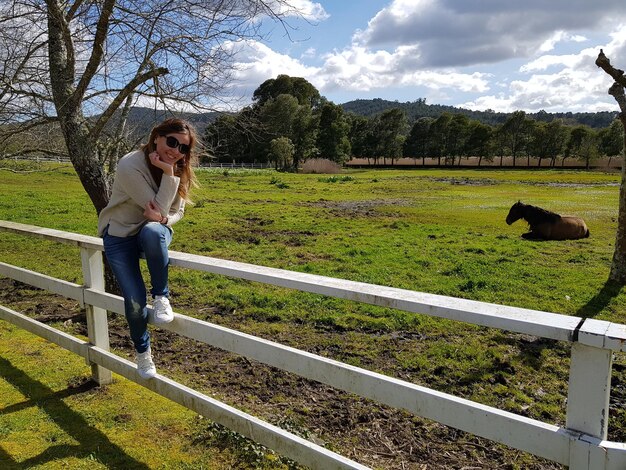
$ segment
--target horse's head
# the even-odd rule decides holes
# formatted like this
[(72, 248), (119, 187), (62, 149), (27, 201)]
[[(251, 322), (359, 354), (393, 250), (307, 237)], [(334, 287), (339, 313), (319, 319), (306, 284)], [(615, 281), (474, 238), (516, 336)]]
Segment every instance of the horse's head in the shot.
[(523, 217), (523, 209), (525, 205), (520, 201), (516, 202), (518, 203), (513, 204), (506, 218), (506, 222), (509, 226), (516, 221)]

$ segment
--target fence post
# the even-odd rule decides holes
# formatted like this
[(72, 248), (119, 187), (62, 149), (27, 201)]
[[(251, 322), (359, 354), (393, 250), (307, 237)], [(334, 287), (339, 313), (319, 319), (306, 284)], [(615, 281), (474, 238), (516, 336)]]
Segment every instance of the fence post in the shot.
[[(606, 440), (608, 425), (611, 375), (612, 365), (612, 350), (599, 348), (575, 342), (572, 345), (567, 407), (566, 427), (570, 430), (580, 432), (597, 439)], [(570, 470), (587, 470), (604, 468), (591, 463), (590, 449), (588, 444), (579, 440), (573, 441), (570, 451)]]
[[(91, 305), (85, 304), (88, 335), (90, 343), (104, 350), (109, 350), (109, 338), (107, 316), (107, 312), (105, 309)], [(102, 253), (98, 250), (80, 247), (84, 285), (87, 287), (105, 291), (104, 274), (104, 270), (102, 258)], [(90, 363), (92, 371), (92, 378), (100, 385), (105, 385), (111, 383), (112, 379), (112, 372), (94, 363)]]

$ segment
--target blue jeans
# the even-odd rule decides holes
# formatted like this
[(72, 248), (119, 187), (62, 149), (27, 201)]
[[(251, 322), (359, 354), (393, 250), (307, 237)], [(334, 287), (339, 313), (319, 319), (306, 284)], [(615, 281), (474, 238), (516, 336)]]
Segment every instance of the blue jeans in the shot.
[(150, 339), (147, 327), (148, 321), (146, 287), (141, 273), (139, 261), (141, 253), (145, 255), (152, 285), (151, 293), (153, 297), (157, 295), (168, 296), (168, 266), (169, 262), (168, 249), (172, 239), (172, 232), (167, 226), (157, 223), (147, 223), (137, 234), (126, 237), (117, 237), (108, 234), (108, 230), (104, 231), (103, 240), (105, 254), (124, 297), (125, 315), (129, 326), (131, 338), (138, 353), (146, 352), (150, 344)]

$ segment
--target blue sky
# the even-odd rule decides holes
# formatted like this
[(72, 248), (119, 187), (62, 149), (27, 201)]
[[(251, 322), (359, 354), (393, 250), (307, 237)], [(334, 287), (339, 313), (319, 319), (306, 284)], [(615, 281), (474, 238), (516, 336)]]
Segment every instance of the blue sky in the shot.
[(593, 63), (601, 47), (616, 67), (626, 69), (626, 0), (337, 0), (329, 1), (291, 0), (291, 5), (299, 9), (303, 17), (290, 16), (288, 32), (280, 25), (264, 22), (265, 39), (231, 45), (237, 52), (238, 73), (229, 92), (239, 98), (238, 106), (250, 103), (252, 91), (265, 80), (281, 74), (303, 77), (316, 86), (322, 95), (337, 104), (356, 99), (382, 98), (408, 102), (424, 97), (429, 104), (444, 104), (480, 110), (488, 109), (509, 112), (520, 109), (527, 111), (572, 112), (618, 111), (617, 104), (606, 92), (613, 81)]

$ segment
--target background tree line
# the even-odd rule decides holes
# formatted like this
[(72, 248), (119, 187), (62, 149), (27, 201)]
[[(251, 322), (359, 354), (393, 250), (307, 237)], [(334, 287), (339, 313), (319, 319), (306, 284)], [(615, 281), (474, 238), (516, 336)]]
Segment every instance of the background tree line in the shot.
[[(325, 99), (314, 86), (302, 78), (280, 75), (262, 83), (254, 93), (252, 105), (235, 114), (222, 114), (207, 126), (205, 136), (208, 153), (219, 162), (254, 163), (273, 163), (276, 168), (287, 170), (296, 168), (309, 158), (325, 158), (341, 164), (353, 158), (363, 158), (372, 164), (392, 165), (400, 158), (422, 159), (422, 165), (427, 158), (436, 158), (439, 165), (451, 166), (462, 164), (463, 159), (477, 156), (479, 166), (484, 162), (503, 164), (504, 157), (512, 157), (513, 166), (549, 165), (554, 166), (563, 165), (567, 159), (575, 159), (588, 167), (601, 156), (612, 158), (621, 154), (623, 142), (623, 129), (618, 119), (609, 120), (607, 126), (598, 129), (584, 124), (570, 124), (566, 119), (543, 113), (536, 119), (522, 111), (508, 114), (501, 124), (492, 125), (469, 117), (465, 113), (443, 111), (437, 117), (422, 116), (411, 121), (402, 107), (387, 108), (372, 116), (359, 115)], [(418, 100), (420, 106), (426, 106), (424, 100)]]
[[(402, 102), (377, 98), (373, 99), (358, 99), (341, 104), (345, 111), (364, 116), (371, 117), (391, 108), (398, 108), (405, 111), (411, 123), (421, 117), (437, 117), (445, 112), (456, 114), (463, 114), (472, 119), (494, 126), (504, 123), (511, 113), (499, 112), (489, 109), (482, 111), (465, 109), (446, 105), (432, 104), (427, 104), (425, 98), (419, 98), (413, 101)], [(557, 119), (561, 119), (568, 124), (580, 124), (587, 125), (593, 128), (600, 128), (607, 127), (615, 117), (616, 112), (565, 112), (549, 113), (543, 110), (533, 113), (527, 115), (534, 120), (547, 122)]]

